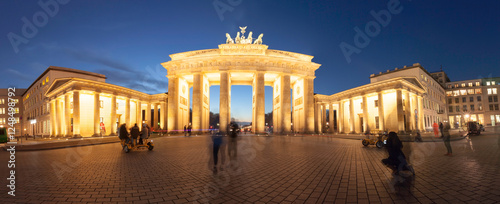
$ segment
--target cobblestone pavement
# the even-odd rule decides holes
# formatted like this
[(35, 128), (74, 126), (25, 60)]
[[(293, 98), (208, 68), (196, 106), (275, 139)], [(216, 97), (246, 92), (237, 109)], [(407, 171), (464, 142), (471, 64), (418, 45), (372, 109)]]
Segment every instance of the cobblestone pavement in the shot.
[[(7, 196), (8, 152), (0, 151), (0, 172), (1, 180), (0, 203), (78, 203), (87, 202), (96, 203), (184, 203), (188, 202), (233, 203), (489, 203), (500, 202), (500, 137), (498, 128), (496, 134), (491, 131), (464, 140), (452, 141), (453, 157), (444, 156), (446, 146), (441, 142), (405, 143), (404, 151), (416, 170), (416, 176), (401, 183), (395, 181), (389, 169), (382, 165), (381, 160), (387, 156), (385, 150), (373, 146), (363, 147), (359, 140), (349, 140), (323, 136), (288, 137), (284, 136), (265, 137), (241, 136), (237, 143), (237, 156), (225, 154), (222, 159), (225, 165), (214, 174), (211, 159), (212, 144), (211, 137), (165, 137), (154, 139), (155, 147), (153, 151), (141, 150), (124, 153), (118, 143), (40, 151), (16, 152), (16, 197)], [(221, 147), (221, 152), (231, 150), (236, 145), (227, 141), (226, 145)]]

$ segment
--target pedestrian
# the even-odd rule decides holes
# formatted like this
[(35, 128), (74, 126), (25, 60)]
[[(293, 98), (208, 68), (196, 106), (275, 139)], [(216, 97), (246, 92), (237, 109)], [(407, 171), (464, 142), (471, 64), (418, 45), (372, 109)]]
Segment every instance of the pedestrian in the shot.
[(447, 154), (446, 152), (445, 156), (452, 156), (452, 150), (450, 142), (451, 140), (451, 136), (449, 132), (450, 127), (449, 123), (446, 123), (443, 128), (443, 135), (444, 133), (443, 139), (445, 146), (447, 149)]
[(130, 133), (133, 140), (133, 145), (135, 146), (137, 143), (137, 138), (139, 137), (140, 133), (139, 126), (138, 128), (137, 122), (134, 126), (134, 127), (131, 128)]
[(149, 130), (146, 124), (143, 124), (141, 138), (140, 136), (139, 143), (139, 144), (143, 144), (143, 140), (147, 138), (148, 138), (149, 132)]
[(187, 132), (187, 126), (185, 124), (184, 129), (184, 136), (186, 136)]
[(441, 121), (439, 124), (439, 130), (441, 133), (441, 138), (445, 137), (444, 136), (443, 131), (443, 124)]
[(387, 139), (386, 149), (387, 149), (389, 156), (387, 159), (383, 159), (382, 162), (393, 170), (393, 174), (394, 174), (398, 175), (401, 170), (406, 170), (404, 169), (407, 165), (406, 158), (402, 150), (403, 146), (403, 145), (396, 132), (390, 132)]
[(121, 140), (126, 140), (125, 143), (126, 144), (128, 144), (130, 141), (129, 134), (126, 127), (126, 124), (125, 123), (121, 125), (118, 132), (119, 138)]
[(188, 127), (188, 135), (191, 136), (192, 127), (190, 124)]
[(217, 169), (218, 162), (218, 158), (219, 152), (221, 145), (223, 142), (223, 133), (219, 130), (220, 131), (216, 131), (211, 137), (213, 144), (213, 149), (212, 153), (214, 165), (213, 170), (214, 173), (217, 173), (218, 167)]
[(438, 137), (439, 133), (439, 126), (435, 121), (433, 124), (433, 128), (435, 137)]

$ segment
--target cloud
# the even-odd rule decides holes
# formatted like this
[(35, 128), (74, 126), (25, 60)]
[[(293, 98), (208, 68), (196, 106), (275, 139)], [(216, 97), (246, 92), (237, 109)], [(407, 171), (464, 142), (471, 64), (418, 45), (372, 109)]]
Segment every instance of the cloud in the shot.
[(63, 51), (76, 59), (86, 62), (98, 64), (106, 66), (110, 68), (118, 70), (123, 71), (133, 72), (134, 70), (126, 65), (121, 63), (121, 62), (113, 60), (113, 59), (105, 57), (102, 55), (98, 55), (97, 53), (83, 50), (77, 50), (70, 48), (63, 48)]
[(31, 82), (36, 78), (36, 76), (30, 75), (26, 73), (21, 73), (20, 71), (12, 69), (8, 68), (10, 69), (6, 69), (6, 72), (10, 73), (12, 78), (14, 78), (26, 81)]
[(104, 69), (96, 70), (96, 72), (106, 75), (108, 79), (106, 82), (146, 93), (151, 94), (165, 93), (167, 89), (167, 85), (166, 70), (162, 68), (160, 64), (156, 64), (155, 68), (148, 66), (142, 70), (138, 70), (130, 72), (123, 72)]

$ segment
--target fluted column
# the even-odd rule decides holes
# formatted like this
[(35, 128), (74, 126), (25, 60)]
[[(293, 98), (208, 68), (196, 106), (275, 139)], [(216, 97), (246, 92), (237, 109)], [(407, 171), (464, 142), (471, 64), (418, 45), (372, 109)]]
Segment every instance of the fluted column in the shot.
[(130, 120), (130, 98), (127, 97), (125, 100), (125, 123), (126, 123), (128, 127), (133, 127), (133, 125)]
[(257, 71), (255, 81), (256, 79), (254, 90), (255, 88), (255, 107), (256, 111), (255, 122), (255, 132), (257, 133), (264, 132), (265, 130), (265, 90), (264, 77), (264, 73), (262, 72), (258, 72)]
[(402, 90), (400, 89), (396, 91), (396, 95), (397, 113), (397, 125), (399, 133), (404, 131), (404, 114), (405, 114), (403, 110), (403, 105)]
[(421, 131), (424, 131), (425, 129), (424, 119), (423, 114), (423, 97), (421, 96), (417, 96), (417, 100), (418, 114), (418, 126)]
[(158, 105), (157, 103), (153, 103), (154, 108), (153, 106), (154, 111), (153, 116), (153, 125), (151, 126), (155, 127), (153, 128), (157, 130), (158, 128)]
[(202, 89), (203, 83), (201, 73), (195, 73), (193, 74), (193, 78), (192, 109), (192, 127), (194, 131), (198, 131), (202, 129), (202, 120), (203, 100), (203, 87)]
[(142, 130), (142, 104), (140, 100), (137, 100), (136, 105), (136, 122), (139, 128)]
[(152, 127), (151, 114), (151, 103), (149, 102), (147, 102), (145, 113), (145, 118), (146, 124), (150, 127)]
[(167, 113), (166, 106), (166, 102), (160, 102), (160, 127), (163, 131), (164, 130), (166, 129), (166, 124), (167, 116), (166, 118)]
[(383, 94), (382, 92), (378, 92), (378, 105), (379, 123), (379, 129), (381, 130), (385, 130), (385, 116), (384, 109)]
[(345, 109), (344, 102), (342, 101), (340, 101), (339, 104), (338, 116), (339, 116), (337, 120), (338, 126), (338, 132), (341, 133), (345, 133), (344, 120), (344, 111), (345, 113), (344, 107)]
[(334, 118), (335, 114), (334, 111), (333, 104), (329, 104), (329, 132), (332, 133), (335, 131), (334, 128), (335, 127), (334, 122)]
[(325, 133), (326, 131), (326, 126), (327, 128), (326, 122), (327, 124), (326, 111), (327, 107), (326, 104), (322, 104), (322, 131), (320, 132)]
[(117, 128), (116, 117), (116, 111), (117, 107), (116, 96), (114, 93), (111, 98), (111, 107), (110, 124), (111, 130), (110, 135), (116, 135)]
[(314, 114), (314, 85), (313, 83), (314, 79), (313, 77), (309, 77), (304, 79), (304, 102), (305, 124), (306, 126), (305, 131), (308, 133), (313, 133), (314, 131), (314, 125), (315, 121)]
[[(410, 129), (411, 125), (411, 113), (410, 100), (410, 95), (408, 91), (405, 92), (404, 109), (404, 116), (406, 120), (406, 122), (404, 130), (407, 131)], [(404, 118), (403, 121), (405, 121)]]
[(355, 127), (354, 108), (354, 104), (352, 96), (349, 100), (349, 115), (350, 115), (349, 119), (349, 123), (350, 129), (348, 130), (352, 133), (355, 133), (356, 131)]
[(281, 108), (282, 120), (283, 120), (281, 124), (282, 129), (281, 133), (287, 133), (291, 132), (291, 120), (292, 122), (291, 115), (291, 92), (290, 79), (290, 75), (286, 74), (281, 77)]
[(362, 98), (363, 104), (362, 108), (363, 110), (363, 129), (362, 127), (361, 132), (365, 132), (370, 130), (369, 123), (369, 116), (368, 111), (367, 96), (365, 95), (364, 94)]
[[(50, 133), (51, 131), (51, 136), (56, 137), (56, 114), (55, 101), (57, 100), (51, 100), (50, 103), (50, 118), (51, 128)], [(30, 125), (29, 124), (30, 130), (32, 125)], [(32, 132), (33, 131), (29, 132), (32, 133)]]
[(220, 94), (219, 115), (219, 123), (220, 127), (219, 127), (221, 131), (226, 131), (227, 129), (227, 125), (229, 122), (229, 104), (230, 106), (229, 97), (229, 90), (230, 85), (229, 78), (229, 73), (226, 71), (222, 71), (224, 72), (220, 72)]
[(56, 117), (56, 133), (58, 137), (60, 136), (64, 136), (61, 133), (61, 129), (62, 124), (61, 117), (61, 109), (60, 100), (56, 98), (55, 101)]
[(71, 114), (70, 99), (70, 94), (68, 93), (66, 94), (65, 95), (65, 104), (64, 102), (65, 115), (66, 127), (65, 125), (66, 132), (66, 136), (72, 136), (71, 129), (71, 123), (70, 118)]
[(80, 136), (80, 92), (78, 91), (74, 91), (73, 94), (73, 136), (76, 137)]
[(94, 128), (94, 135), (92, 136), (99, 136), (100, 134), (100, 98), (100, 94), (99, 92), (95, 92), (94, 95), (94, 122), (93, 120)]
[[(411, 130), (415, 130), (414, 131), (418, 130), (418, 127), (416, 123), (416, 118), (418, 113), (418, 108), (417, 103), (418, 105), (418, 99), (416, 94), (412, 94), (412, 103), (410, 112), (411, 112), (410, 120), (411, 122)], [(415, 112), (416, 110), (417, 112)]]
[(169, 131), (174, 131), (176, 130), (178, 111), (178, 81), (177, 77), (169, 77), (168, 86), (168, 115), (167, 126)]

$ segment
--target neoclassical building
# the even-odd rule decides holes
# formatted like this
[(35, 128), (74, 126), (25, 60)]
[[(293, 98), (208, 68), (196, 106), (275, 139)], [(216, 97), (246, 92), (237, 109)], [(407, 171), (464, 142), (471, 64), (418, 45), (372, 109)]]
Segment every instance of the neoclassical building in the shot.
[[(262, 44), (262, 34), (253, 42), (251, 31), (248, 37), (244, 37), (245, 29), (240, 27), (242, 30), (234, 40), (227, 34), (226, 44), (219, 45), (217, 49), (209, 49), (179, 53), (170, 55), (172, 60), (161, 64), (168, 70), (168, 118), (167, 126), (168, 130), (177, 130), (189, 124), (189, 101), (192, 96), (192, 129), (197, 130), (208, 130), (210, 101), (209, 88), (213, 85), (220, 85), (220, 102), (219, 107), (220, 129), (225, 130), (227, 125), (230, 121), (231, 85), (248, 85), (253, 87), (252, 94), (253, 98), (252, 107), (252, 132), (265, 132), (265, 107), (264, 86), (273, 86), (273, 115), (274, 131), (280, 133), (295, 131), (310, 133), (314, 133), (314, 85), (315, 71), (321, 66), (311, 61), (313, 56), (284, 51), (268, 49), (267, 45)], [(192, 86), (193, 94), (189, 96), (189, 90)]]

